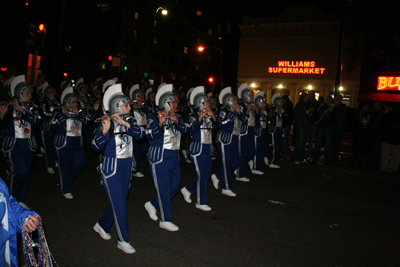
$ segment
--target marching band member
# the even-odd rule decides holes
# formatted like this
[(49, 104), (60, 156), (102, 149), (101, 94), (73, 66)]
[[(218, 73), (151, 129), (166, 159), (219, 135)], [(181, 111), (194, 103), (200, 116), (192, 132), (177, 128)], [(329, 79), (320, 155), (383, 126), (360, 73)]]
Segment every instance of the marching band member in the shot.
[(46, 82), (40, 87), (38, 92), (43, 92), (43, 96), (44, 100), (40, 103), (40, 114), (43, 119), (40, 127), (41, 131), (42, 141), (45, 153), (46, 164), (48, 173), (53, 174), (55, 173), (54, 168), (56, 165), (56, 158), (57, 160), (56, 150), (54, 146), (54, 142), (55, 132), (53, 128), (51, 128), (51, 121), (55, 113), (60, 111), (60, 105), (56, 99), (56, 89), (52, 87)]
[(254, 93), (248, 88), (247, 83), (243, 83), (238, 89), (238, 97), (242, 100), (239, 104), (244, 117), (247, 119), (242, 123), (241, 132), (239, 138), (239, 153), (240, 157), (238, 167), (236, 171), (236, 180), (249, 183), (250, 179), (246, 178), (245, 173), (246, 167), (249, 161), (253, 159), (254, 155), (255, 155), (254, 132), (256, 117), (258, 110), (257, 106), (254, 102)]
[(190, 101), (192, 104), (194, 112), (189, 115), (190, 130), (192, 134), (192, 139), (190, 145), (190, 154), (196, 173), (196, 177), (191, 184), (181, 189), (181, 193), (182, 193), (186, 202), (191, 203), (190, 195), (196, 195), (196, 203), (195, 207), (204, 211), (210, 211), (212, 207), (208, 207), (206, 198), (207, 194), (208, 182), (210, 179), (212, 172), (211, 148), (212, 144), (212, 130), (220, 128), (220, 122), (216, 117), (212, 110), (209, 98), (205, 95), (204, 86), (195, 87), (191, 94)]
[[(183, 136), (184, 141), (184, 148), (182, 149), (182, 153), (187, 163), (191, 163), (189, 150), (190, 150), (191, 135), (190, 131), (187, 135)], [(194, 111), (190, 101), (190, 96), (192, 92), (194, 89), (194, 87), (193, 87), (189, 89), (186, 94), (187, 101), (187, 105), (184, 109), (183, 116), (184, 114), (184, 121), (189, 121), (189, 115), (193, 113)]]
[(176, 231), (180, 229), (172, 221), (171, 199), (179, 192), (180, 182), (180, 178), (179, 151), (181, 135), (186, 134), (189, 130), (187, 125), (180, 116), (175, 114), (178, 105), (176, 97), (173, 93), (172, 84), (164, 84), (158, 90), (155, 101), (160, 111), (156, 114), (150, 114), (147, 118), (147, 127), (146, 136), (150, 141), (149, 158), (150, 168), (155, 188), (157, 192), (157, 196), (150, 201), (145, 203), (145, 207), (148, 212), (151, 219), (155, 221), (158, 220), (157, 211), (159, 211), (161, 216), (159, 226), (169, 231)]
[(145, 93), (145, 97), (147, 101), (146, 100), (143, 104), (143, 109), (147, 116), (148, 115), (156, 112), (155, 97), (155, 93), (151, 87), (147, 89)]
[[(138, 84), (136, 84), (131, 87), (129, 94), (130, 98), (134, 101), (133, 103), (133, 109), (132, 111), (137, 123), (140, 127), (146, 127), (146, 114), (144, 110), (143, 104), (145, 100), (145, 97)], [(139, 178), (144, 176), (140, 171), (140, 164), (141, 160), (145, 157), (148, 152), (150, 146), (149, 141), (145, 138), (138, 140), (134, 140), (133, 147), (133, 163), (132, 167), (133, 171), (132, 175)]]
[(41, 119), (38, 111), (38, 107), (31, 103), (32, 97), (32, 89), (25, 81), (25, 76), (21, 75), (14, 78), (11, 84), (11, 93), (15, 99), (12, 102), (1, 106), (0, 111), (0, 128), (6, 127), (6, 136), (3, 142), (3, 149), (7, 154), (9, 159), (11, 180), (10, 189), (12, 196), (25, 207), (29, 187), (30, 171), (33, 158), (33, 154), (37, 147), (37, 144), (32, 130), (34, 125), (39, 125)]
[(52, 126), (56, 131), (54, 142), (54, 144), (57, 150), (57, 154), (59, 162), (59, 169), (61, 190), (63, 195), (66, 199), (72, 199), (71, 188), (73, 182), (84, 168), (86, 161), (83, 147), (82, 132), (82, 127), (89, 125), (89, 118), (83, 113), (78, 111), (78, 105), (76, 96), (74, 95), (72, 87), (67, 87), (63, 92), (61, 97), (62, 103), (61, 112), (58, 113), (52, 121)]
[(272, 151), (269, 151), (268, 158), (270, 164), (269, 165), (270, 168), (281, 168), (276, 163), (277, 157), (282, 149), (283, 145), (282, 130), (282, 124), (285, 114), (283, 109), (284, 101), (279, 92), (273, 95), (271, 100), (274, 107), (270, 109), (268, 115), (270, 123), (268, 131), (270, 135), (272, 144)]
[(269, 145), (267, 137), (268, 119), (268, 115), (266, 109), (266, 102), (264, 96), (264, 92), (259, 90), (254, 96), (254, 101), (257, 105), (259, 109), (259, 116), (256, 117), (256, 125), (254, 129), (255, 131), (255, 155), (253, 160), (249, 161), (250, 168), (253, 174), (261, 175), (265, 174), (260, 170), (260, 166), (263, 159), (267, 165), (269, 164), (266, 157), (268, 153), (269, 149)]
[(232, 197), (237, 196), (232, 190), (233, 186), (232, 179), (232, 172), (237, 169), (239, 159), (238, 138), (242, 124), (247, 118), (242, 113), (237, 100), (232, 93), (231, 87), (226, 87), (221, 92), (219, 96), (219, 101), (222, 106), (218, 112), (218, 116), (221, 121), (221, 127), (217, 137), (217, 144), (222, 160), (222, 169), (216, 173), (211, 175), (211, 179), (215, 188), (218, 189), (218, 184), (220, 180), (222, 183), (222, 194)]
[[(83, 114), (87, 116), (91, 115), (91, 111), (93, 108), (92, 104), (89, 97), (88, 96), (87, 91), (88, 93), (88, 88), (86, 84), (84, 83), (84, 79), (80, 78), (76, 84), (75, 89), (77, 93), (78, 105), (78, 110), (82, 110)], [(91, 146), (92, 136), (91, 123), (90, 123), (85, 126), (83, 126), (82, 130), (83, 146), (85, 151)]]
[(130, 187), (133, 149), (133, 138), (140, 139), (144, 137), (145, 132), (143, 128), (138, 126), (135, 119), (130, 114), (131, 109), (129, 99), (123, 94), (121, 84), (117, 84), (110, 87), (105, 93), (103, 99), (104, 110), (109, 113), (110, 117), (106, 117), (102, 122), (103, 130), (92, 140), (92, 147), (97, 151), (105, 150), (103, 162), (101, 166), (102, 177), (106, 193), (110, 204), (100, 220), (95, 224), (94, 229), (103, 239), (108, 240), (111, 238), (109, 231), (113, 224), (115, 223), (118, 236), (118, 242), (117, 247), (126, 253), (130, 254), (135, 253), (135, 250), (130, 244), (127, 216), (127, 199)]

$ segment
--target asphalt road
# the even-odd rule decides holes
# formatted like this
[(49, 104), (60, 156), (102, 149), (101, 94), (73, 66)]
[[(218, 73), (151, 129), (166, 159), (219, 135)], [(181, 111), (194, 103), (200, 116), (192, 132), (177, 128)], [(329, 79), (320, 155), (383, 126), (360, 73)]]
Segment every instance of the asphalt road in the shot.
[[(103, 188), (99, 183), (99, 177), (96, 169), (97, 159), (90, 150), (86, 156), (87, 165), (72, 187), (73, 200), (63, 198), (58, 185), (58, 174), (49, 175), (46, 171), (44, 158), (35, 157), (31, 174), (31, 186), (27, 204), (43, 218), (47, 238), (50, 249), (59, 266), (293, 266), (400, 266), (399, 195), (400, 175), (384, 175), (370, 168), (356, 169), (351, 166), (349, 158), (343, 156), (340, 165), (319, 166), (314, 164), (295, 165), (292, 161), (280, 162), (282, 169), (271, 169), (262, 165), (263, 176), (249, 174), (250, 183), (234, 181), (234, 191), (238, 195), (233, 198), (223, 195), (209, 183), (208, 202), (213, 211), (207, 212), (196, 209), (194, 205), (186, 203), (180, 193), (172, 200), (174, 221), (181, 229), (177, 232), (169, 232), (161, 228), (149, 218), (143, 205), (155, 195), (147, 161), (142, 162), (143, 178), (133, 177), (128, 203), (129, 224), (131, 243), (137, 252), (131, 255), (126, 254), (117, 248), (117, 238), (114, 226), (110, 232), (112, 239), (106, 242), (92, 228), (109, 205)], [(194, 177), (195, 173), (192, 165), (186, 163), (181, 157), (181, 186), (187, 185)], [(215, 160), (213, 167), (214, 172), (221, 167), (220, 160)], [(5, 162), (1, 161), (1, 176), (5, 178)]]

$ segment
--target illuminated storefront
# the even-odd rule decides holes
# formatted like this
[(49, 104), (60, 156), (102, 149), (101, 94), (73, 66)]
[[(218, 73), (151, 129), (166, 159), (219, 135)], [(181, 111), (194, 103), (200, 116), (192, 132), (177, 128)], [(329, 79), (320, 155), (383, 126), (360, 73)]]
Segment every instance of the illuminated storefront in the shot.
[[(339, 15), (325, 15), (314, 6), (285, 9), (279, 16), (271, 18), (254, 18), (244, 17), (240, 27), (242, 35), (240, 42), (238, 76), (238, 86), (243, 83), (255, 84), (255, 89), (263, 90), (270, 102), (271, 96), (276, 92), (289, 95), (292, 101), (296, 104), (301, 93), (314, 90), (317, 96), (325, 97), (332, 94), (334, 89), (338, 39), (339, 35)], [(360, 86), (360, 68), (358, 67), (350, 73), (345, 73), (342, 77), (342, 84), (340, 92), (346, 105), (353, 107), (357, 105), (358, 94)], [(347, 55), (345, 49), (342, 62), (346, 62)]]
[(372, 101), (395, 102), (400, 102), (400, 72), (376, 72), (369, 75), (362, 79), (360, 87), (359, 97), (361, 100)]

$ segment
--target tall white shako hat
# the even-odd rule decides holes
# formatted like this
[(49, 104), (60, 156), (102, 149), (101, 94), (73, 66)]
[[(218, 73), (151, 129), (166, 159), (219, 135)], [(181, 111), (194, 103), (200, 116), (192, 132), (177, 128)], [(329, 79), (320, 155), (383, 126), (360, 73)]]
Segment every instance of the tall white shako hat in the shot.
[(177, 102), (177, 99), (174, 93), (173, 92), (173, 85), (171, 84), (165, 84), (158, 88), (158, 91), (156, 95), (155, 102), (156, 106), (161, 110), (165, 109), (166, 111), (170, 111), (171, 107), (170, 107), (169, 103), (175, 101)]
[(62, 92), (61, 99), (61, 101), (63, 106), (70, 106), (70, 102), (77, 102), (77, 99), (73, 91), (73, 87), (69, 86)]
[(146, 90), (145, 95), (146, 99), (148, 100), (155, 101), (155, 96), (154, 98), (155, 93), (156, 92), (154, 92), (152, 87), (150, 87)]
[(199, 108), (201, 110), (205, 109), (204, 102), (210, 101), (208, 97), (205, 95), (205, 91), (204, 86), (199, 86), (195, 88), (194, 88), (190, 96), (190, 101), (192, 105), (195, 109)]
[(219, 100), (220, 104), (229, 108), (232, 104), (232, 100), (235, 99), (235, 96), (233, 95), (231, 87), (227, 87), (223, 89), (222, 90), (219, 95)]
[(11, 85), (11, 94), (13, 98), (18, 100), (21, 102), (25, 102), (25, 99), (22, 94), (25, 92), (32, 92), (32, 91), (31, 87), (27, 84), (25, 79), (25, 75), (19, 75), (12, 80)]
[(257, 106), (261, 108), (264, 103), (265, 103), (264, 93), (265, 92), (261, 90), (257, 92), (254, 96), (254, 101), (257, 105)]
[(64, 81), (66, 80), (62, 81), (60, 87), (62, 93), (68, 85), (66, 81)]
[(11, 93), (11, 84), (13, 80), (15, 77), (14, 75), (12, 76), (4, 82), (3, 88), (6, 93), (8, 97), (13, 98), (12, 94)]
[(282, 101), (284, 101), (282, 97), (281, 98), (281, 93), (279, 92), (277, 93), (276, 93), (272, 96), (271, 101), (274, 106), (278, 106), (280, 105)]
[(187, 92), (186, 95), (187, 100), (190, 101), (190, 96), (195, 87), (190, 88)]
[(108, 88), (103, 97), (103, 105), (104, 109), (107, 114), (112, 115), (116, 113), (120, 114), (124, 114), (124, 113), (121, 109), (121, 107), (125, 105), (130, 104), (129, 98), (123, 94), (122, 89), (122, 85), (120, 84), (114, 84)]
[(85, 87), (84, 79), (82, 78), (80, 78), (77, 82), (75, 87), (78, 92), (81, 93), (81, 89)]
[(108, 80), (103, 84), (102, 92), (104, 93), (108, 88), (116, 83), (116, 80), (112, 79)]
[(168, 83), (163, 82), (165, 83), (162, 83), (158, 86), (157, 91), (158, 92), (160, 88), (167, 84)]
[(44, 99), (45, 97), (44, 92), (47, 87), (49, 87), (49, 86), (48, 82), (43, 83), (42, 85), (38, 86), (37, 93), (40, 98)]
[(238, 89), (238, 90), (237, 94), (239, 98), (248, 103), (250, 102), (250, 100), (249, 96), (251, 93), (252, 92), (248, 87), (247, 83), (243, 83)]
[(136, 84), (134, 85), (130, 88), (129, 95), (132, 100), (138, 100), (140, 95), (143, 95), (142, 91), (140, 89), (139, 84)]

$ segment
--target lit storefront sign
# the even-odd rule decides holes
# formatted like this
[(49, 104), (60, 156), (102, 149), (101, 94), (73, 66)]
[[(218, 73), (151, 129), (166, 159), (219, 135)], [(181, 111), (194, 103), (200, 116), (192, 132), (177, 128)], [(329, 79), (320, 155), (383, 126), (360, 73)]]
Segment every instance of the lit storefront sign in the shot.
[(377, 90), (386, 91), (399, 91), (400, 89), (400, 77), (398, 76), (391, 77), (385, 76), (378, 76), (377, 86)]
[(268, 70), (269, 73), (274, 73), (295, 74), (318, 74), (316, 75), (324, 74), (326, 68), (316, 68), (315, 65), (316, 67), (315, 61), (278, 61), (278, 67), (269, 67)]

